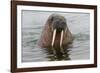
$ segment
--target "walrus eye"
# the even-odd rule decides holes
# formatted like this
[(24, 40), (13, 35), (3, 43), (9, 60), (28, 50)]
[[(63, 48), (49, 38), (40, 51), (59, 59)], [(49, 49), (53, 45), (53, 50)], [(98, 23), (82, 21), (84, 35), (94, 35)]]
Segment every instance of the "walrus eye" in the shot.
[(51, 19), (51, 22), (53, 22), (54, 18), (53, 16)]
[(52, 22), (54, 18), (52, 16), (51, 20)]

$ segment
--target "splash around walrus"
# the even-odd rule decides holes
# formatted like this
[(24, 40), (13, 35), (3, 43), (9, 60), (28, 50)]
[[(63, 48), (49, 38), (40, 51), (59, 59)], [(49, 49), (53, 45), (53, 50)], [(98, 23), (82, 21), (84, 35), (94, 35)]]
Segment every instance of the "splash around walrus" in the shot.
[[(64, 50), (62, 48), (66, 47), (69, 47), (70, 43), (71, 45), (73, 41), (73, 37), (72, 34), (69, 29), (67, 25), (67, 23), (66, 19), (62, 16), (58, 14), (53, 14), (48, 17), (50, 18), (48, 18), (46, 23), (41, 34), (41, 36), (39, 40), (38, 41), (38, 46), (40, 46), (42, 48), (51, 48), (49, 47), (54, 48), (60, 48), (62, 49), (60, 50)], [(63, 52), (65, 51), (61, 51)]]

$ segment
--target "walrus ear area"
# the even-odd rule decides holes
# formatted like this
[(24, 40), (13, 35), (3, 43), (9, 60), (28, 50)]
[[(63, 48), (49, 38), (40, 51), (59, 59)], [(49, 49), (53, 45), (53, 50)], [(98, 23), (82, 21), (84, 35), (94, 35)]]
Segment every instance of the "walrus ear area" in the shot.
[(51, 23), (54, 19), (54, 17), (51, 17)]
[(54, 19), (54, 17), (52, 16), (48, 19), (49, 23), (52, 23)]

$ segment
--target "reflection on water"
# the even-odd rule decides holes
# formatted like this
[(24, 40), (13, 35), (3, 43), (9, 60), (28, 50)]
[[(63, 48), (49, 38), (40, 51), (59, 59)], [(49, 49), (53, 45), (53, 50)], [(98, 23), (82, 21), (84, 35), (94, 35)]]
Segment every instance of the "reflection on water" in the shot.
[[(62, 53), (64, 52), (61, 52), (61, 48), (47, 48), (49, 49), (45, 49), (48, 53), (48, 57), (50, 60), (48, 61), (55, 61), (66, 60), (70, 60), (68, 53), (68, 50), (66, 49), (62, 49), (67, 52)], [(54, 54), (53, 51), (57, 52)], [(53, 49), (53, 50), (52, 51), (52, 49)]]
[(84, 13), (58, 13), (56, 14), (60, 14), (64, 16), (67, 20), (68, 26), (73, 35), (74, 39), (72, 46), (73, 47), (68, 48), (64, 48), (64, 53), (65, 51), (64, 56), (60, 50), (60, 48), (56, 48), (55, 51), (56, 49), (56, 58), (55, 55), (53, 53), (52, 48), (40, 48), (36, 47), (36, 44), (42, 33), (41, 32), (44, 26), (47, 19), (50, 15), (54, 13), (55, 12), (47, 12), (33, 11), (29, 11), (23, 10), (22, 13), (22, 28), (21, 26), (22, 30), (21, 29), (22, 33), (22, 62), (30, 62), (47, 61), (53, 61), (57, 60), (55, 61), (66, 60), (74, 60), (89, 59), (90, 57), (90, 41), (89, 43), (90, 39), (90, 33), (89, 35), (90, 29), (90, 17), (89, 19), (90, 15), (87, 13), (88, 14)]

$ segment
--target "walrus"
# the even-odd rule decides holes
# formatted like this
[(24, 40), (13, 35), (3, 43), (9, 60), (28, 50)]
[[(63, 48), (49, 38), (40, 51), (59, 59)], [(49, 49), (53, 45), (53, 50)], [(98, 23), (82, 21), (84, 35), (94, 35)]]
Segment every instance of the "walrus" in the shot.
[(54, 48), (61, 48), (62, 51), (62, 48), (67, 47), (71, 44), (72, 44), (73, 40), (73, 38), (72, 34), (69, 29), (67, 25), (66, 19), (62, 16), (58, 14), (53, 14), (49, 16), (45, 25), (41, 34), (41, 36), (38, 42), (38, 46), (40, 46), (42, 48), (51, 48), (49, 47)]

